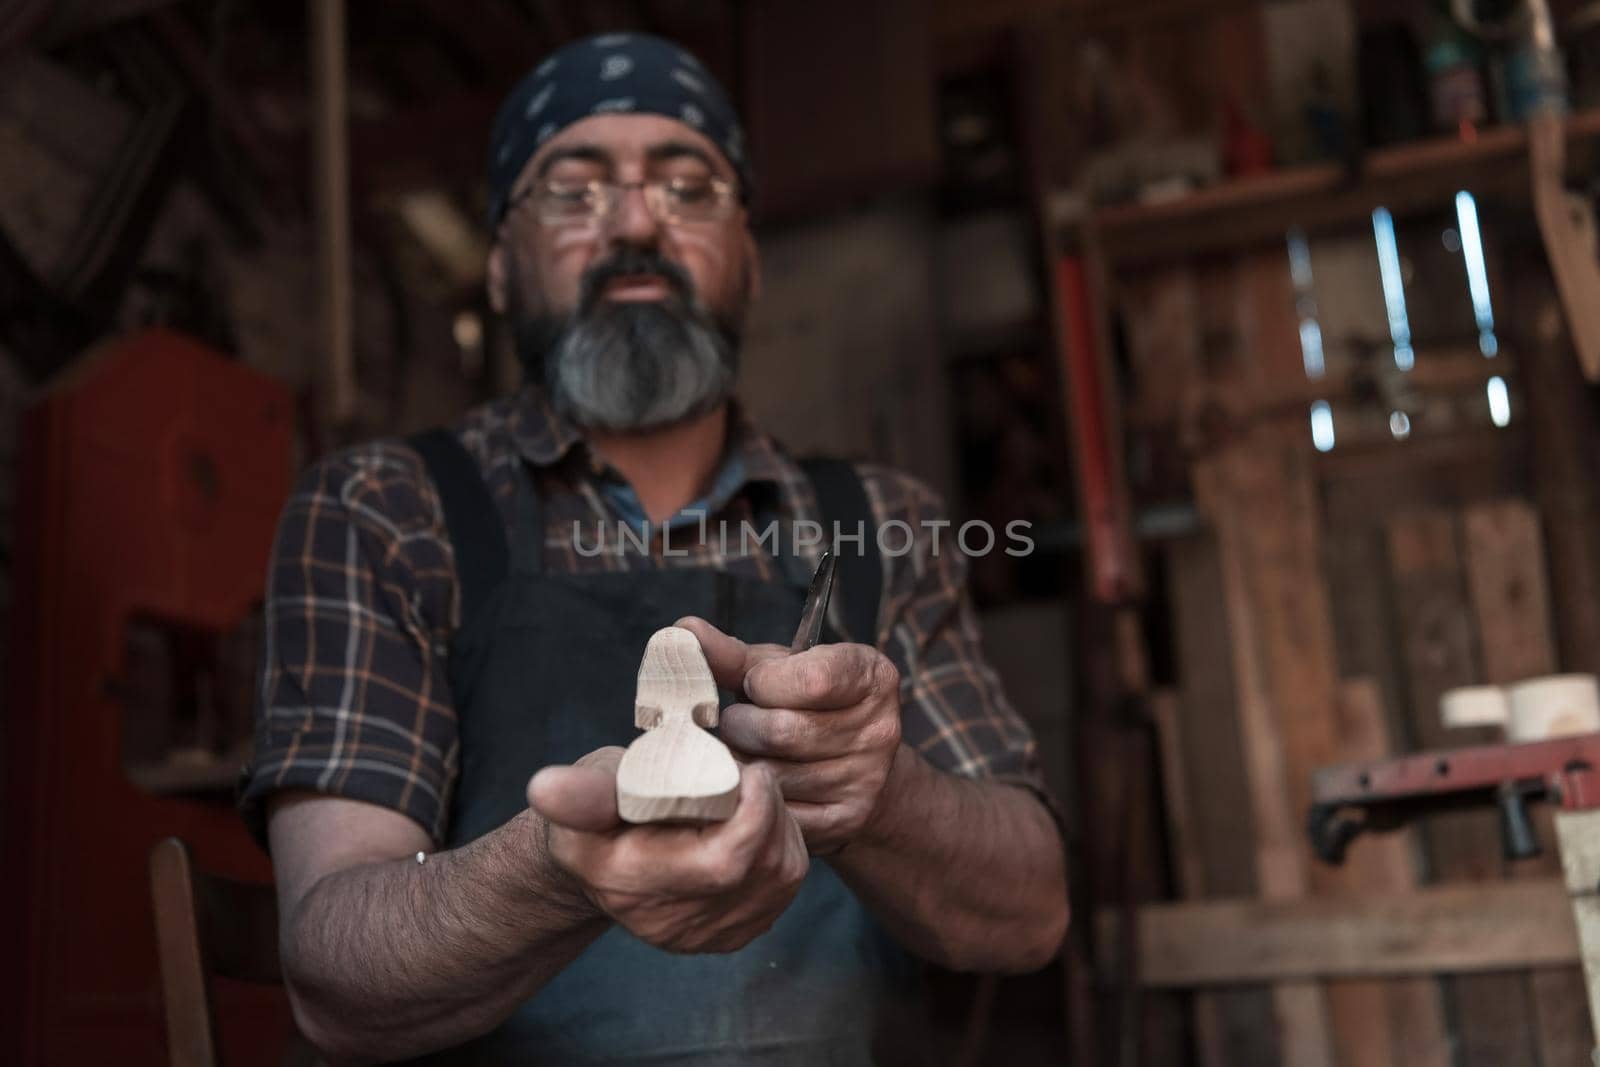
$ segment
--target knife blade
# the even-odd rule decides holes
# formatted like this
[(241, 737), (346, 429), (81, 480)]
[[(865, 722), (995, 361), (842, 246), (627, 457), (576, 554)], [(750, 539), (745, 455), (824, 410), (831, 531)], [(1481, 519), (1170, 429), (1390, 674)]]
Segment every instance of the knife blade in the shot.
[(814, 647), (819, 641), (825, 620), (834, 580), (836, 556), (830, 551), (823, 554), (813, 575), (804, 604), (799, 626), (791, 645), (791, 652), (800, 652)]

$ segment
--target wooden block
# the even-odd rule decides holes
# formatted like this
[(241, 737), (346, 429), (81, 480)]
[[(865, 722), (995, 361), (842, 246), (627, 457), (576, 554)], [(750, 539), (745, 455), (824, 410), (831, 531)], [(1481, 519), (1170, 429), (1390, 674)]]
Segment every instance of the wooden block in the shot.
[[(1293, 900), (1224, 900), (1142, 906), (1138, 919), (1138, 964), (1141, 981), (1151, 987), (1191, 987), (1328, 978), (1499, 971), (1575, 963), (1580, 955), (1573, 911), (1565, 884), (1559, 877), (1531, 881), (1428, 887), (1411, 893), (1310, 897)], [(1107, 951), (1115, 950), (1121, 917), (1109, 911), (1096, 915), (1096, 933)], [(1536, 1058), (1501, 1063), (1538, 1063)]]
[(634, 823), (681, 820), (715, 821), (729, 817), (737, 805), (740, 771), (728, 748), (704, 728), (717, 725), (718, 699), (715, 681), (694, 633), (678, 627), (666, 627), (650, 637), (640, 666), (636, 693), (635, 726), (647, 731), (627, 748), (617, 770), (618, 811), (623, 820)]

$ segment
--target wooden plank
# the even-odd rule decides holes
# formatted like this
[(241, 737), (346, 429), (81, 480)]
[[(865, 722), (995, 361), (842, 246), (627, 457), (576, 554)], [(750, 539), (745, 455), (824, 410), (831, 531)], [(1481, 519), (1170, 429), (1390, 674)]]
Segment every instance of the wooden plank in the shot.
[(1538, 224), (1576, 354), (1587, 380), (1600, 383), (1600, 266), (1595, 257), (1592, 208), (1586, 197), (1581, 203), (1590, 224), (1589, 232), (1579, 224), (1564, 184), (1566, 139), (1565, 120), (1559, 112), (1543, 111), (1528, 119), (1527, 129), (1532, 195)]
[[(1234, 445), (1217, 458), (1197, 464), (1195, 482), (1197, 501), (1216, 529), (1220, 551), (1225, 606), (1232, 651), (1245, 768), (1256, 831), (1256, 870), (1261, 894), (1272, 901), (1301, 898), (1309, 891), (1308, 858), (1294, 798), (1305, 790), (1291, 782), (1292, 769), (1308, 756), (1306, 744), (1286, 739), (1274, 709), (1267, 659), (1261, 652), (1272, 622), (1259, 617), (1260, 598), (1252, 587), (1252, 567), (1265, 561), (1252, 540), (1252, 534), (1279, 522), (1270, 499), (1264, 498), (1259, 483), (1271, 477), (1257, 465), (1271, 460), (1260, 448)], [(1272, 992), (1285, 1062), (1292, 1065), (1334, 1063), (1329, 1008), (1322, 991), (1314, 982), (1278, 982)], [(1264, 576), (1275, 592), (1281, 573)]]
[[(1323, 573), (1329, 588), (1338, 660), (1346, 680), (1342, 684), (1338, 733), (1342, 761), (1379, 760), (1394, 752), (1388, 710), (1397, 707), (1400, 677), (1394, 628), (1388, 605), (1387, 564), (1381, 528), (1347, 526), (1326, 531)], [(1389, 1028), (1370, 1027), (1362, 1031), (1365, 1040), (1385, 1042), (1385, 1055), (1397, 1063), (1449, 1067), (1449, 1037), (1442, 992), (1436, 978), (1396, 979), (1385, 986), (1390, 1005)], [(1349, 884), (1369, 892), (1414, 890), (1419, 881), (1418, 837), (1413, 828), (1358, 843), (1345, 862)], [(1364, 1063), (1365, 1051), (1341, 1049), (1341, 1063)]]
[(1115, 294), (1120, 308), (1132, 375), (1133, 395), (1127, 404), (1152, 425), (1179, 423), (1185, 399), (1196, 386), (1200, 337), (1194, 270), (1186, 264), (1170, 268), (1143, 272), (1117, 282)]
[(1593, 1031), (1600, 1033), (1600, 896), (1595, 892), (1600, 883), (1600, 811), (1559, 812), (1556, 819), (1565, 885), (1569, 892), (1580, 938), (1580, 952), (1586, 983)]
[(1401, 750), (1392, 741), (1397, 735), (1394, 717), (1403, 706), (1404, 678), (1401, 670), (1399, 640), (1391, 607), (1392, 598), (1384, 531), (1382, 527), (1343, 525), (1333, 528), (1331, 523), (1324, 541), (1324, 573), (1332, 594), (1333, 622), (1341, 675), (1346, 679), (1344, 692), (1349, 693), (1350, 679), (1366, 678), (1379, 688), (1376, 696), (1385, 714), (1383, 744), (1387, 753)]
[[(1430, 977), (1397, 978), (1383, 986), (1389, 1007), (1387, 1031), (1377, 1026), (1358, 1028), (1354, 1034), (1339, 1033), (1341, 1063), (1363, 1065), (1388, 1061), (1413, 1067), (1450, 1067), (1450, 1046), (1440, 985)], [(1418, 887), (1416, 831), (1406, 828), (1355, 842), (1344, 865), (1346, 884), (1356, 890), (1371, 893), (1409, 894)], [(1373, 678), (1352, 678), (1342, 683), (1338, 727), (1341, 760), (1382, 760), (1393, 753), (1382, 690)], [(1368, 1049), (1371, 1042), (1381, 1043), (1381, 1049)]]
[[(1235, 547), (1249, 620), (1234, 619), (1234, 640), (1241, 640), (1239, 626), (1248, 627), (1257, 646), (1263, 693), (1275, 736), (1261, 736), (1254, 744), (1281, 747), (1285, 789), (1274, 801), (1293, 826), (1291, 846), (1303, 892), (1348, 892), (1362, 888), (1347, 872), (1313, 863), (1298, 817), (1309, 805), (1309, 782), (1313, 770), (1345, 758), (1338, 735), (1340, 691), (1330, 598), (1321, 569), (1320, 525), (1310, 449), (1298, 433), (1288, 438), (1262, 433), (1223, 451), (1210, 472), (1209, 501), (1201, 505), (1218, 527), (1226, 558), (1230, 541)], [(1392, 1061), (1388, 1039), (1394, 1005), (1380, 983), (1347, 982), (1328, 989), (1330, 1037), (1341, 1061), (1381, 1066)], [(1263, 319), (1276, 311), (1277, 273), (1288, 273), (1278, 264), (1259, 263), (1245, 271), (1256, 279), (1246, 284)], [(1267, 363), (1261, 373), (1287, 374)]]
[(1600, 527), (1600, 486), (1594, 476), (1596, 457), (1600, 457), (1600, 405), (1579, 374), (1547, 274), (1527, 257), (1518, 257), (1508, 271), (1511, 323), (1519, 325), (1517, 339), (1526, 399), (1526, 420), (1531, 437), (1535, 495), (1544, 527), (1551, 573), (1560, 577), (1551, 590), (1556, 626), (1558, 662), (1561, 670), (1600, 674), (1600, 540), (1593, 532)]
[[(1156, 727), (1162, 775), (1162, 790), (1171, 864), (1179, 894), (1184, 899), (1195, 899), (1204, 895), (1203, 866), (1191, 819), (1192, 795), (1183, 760), (1182, 718), (1177, 695), (1168, 689), (1152, 693), (1148, 705)], [(1213, 993), (1199, 992), (1194, 996), (1193, 1013), (1197, 1059), (1201, 1067), (1226, 1067), (1231, 1061), (1228, 1055), (1222, 1004)]]
[[(1525, 502), (1512, 499), (1481, 504), (1468, 509), (1464, 518), (1468, 581), (1479, 638), (1485, 682), (1504, 685), (1557, 670), (1541, 527), (1537, 512)], [(1533, 1008), (1542, 1064), (1581, 1063), (1593, 1046), (1588, 1001), (1580, 969), (1540, 970), (1530, 975)], [(1543, 855), (1515, 864), (1516, 877), (1537, 877), (1560, 873), (1560, 859), (1553, 847), (1554, 833), (1549, 807), (1534, 808), (1537, 832), (1547, 848)]]
[[(1367, 977), (1480, 972), (1573, 964), (1579, 960), (1577, 932), (1566, 887), (1558, 877), (1534, 881), (1428, 887), (1411, 893), (1312, 897), (1290, 900), (1226, 900), (1150, 905), (1140, 909), (1138, 924), (1140, 975), (1149, 986), (1188, 987), (1340, 977)], [(1117, 942), (1117, 915), (1097, 915), (1097, 934), (1110, 949)], [(1503, 1061), (1503, 1065), (1539, 1062), (1531, 1058)]]
[[(1494, 741), (1493, 729), (1444, 729), (1438, 715), (1439, 696), (1447, 689), (1481, 681), (1456, 519), (1448, 512), (1430, 511), (1403, 516), (1389, 522), (1387, 533), (1394, 604), (1406, 670), (1410, 748), (1434, 748)], [(1498, 1067), (1505, 1064), (1538, 1062), (1527, 984), (1522, 976), (1507, 974), (1453, 977), (1446, 985), (1447, 1001), (1459, 1043), (1462, 1067)], [(1433, 878), (1443, 882), (1499, 880), (1504, 870), (1496, 815), (1491, 809), (1441, 813), (1428, 819), (1422, 833)]]
[[(1166, 550), (1183, 722), (1176, 738), (1181, 746), (1193, 845), (1199, 861), (1195, 891), (1225, 897), (1245, 897), (1257, 893), (1253, 818), (1241, 744), (1228, 628), (1221, 619), (1224, 591), (1218, 546), (1212, 537), (1201, 536), (1172, 542)], [(1266, 990), (1240, 988), (1218, 991), (1215, 998), (1228, 1063), (1270, 1066), (1280, 1061), (1273, 1002)]]
[[(1289, 782), (1285, 803), (1297, 829), (1308, 804), (1311, 772), (1342, 758), (1337, 737), (1339, 686), (1329, 598), (1320, 570), (1320, 518), (1316, 504), (1310, 448), (1298, 434), (1289, 441), (1258, 438), (1226, 455), (1235, 494), (1233, 521), (1241, 522), (1242, 546), (1271, 710), (1280, 737)], [(1242, 304), (1254, 308), (1257, 332), (1245, 335), (1256, 366), (1267, 381), (1304, 374), (1298, 366), (1285, 367), (1266, 356), (1269, 348), (1282, 348), (1286, 339), (1272, 331), (1271, 322), (1293, 316), (1286, 257), (1258, 257), (1241, 265)], [(1381, 1067), (1390, 1062), (1386, 1045), (1362, 1046), (1365, 1035), (1387, 1033), (1391, 1005), (1380, 984), (1348, 981), (1326, 989), (1333, 1050), (1342, 1061)], [(1317, 891), (1349, 891), (1344, 872), (1317, 863), (1304, 851), (1300, 861), (1308, 866), (1308, 888)], [(1307, 849), (1305, 833), (1295, 834), (1295, 845)]]
[(1556, 671), (1541, 528), (1536, 510), (1521, 500), (1503, 500), (1474, 505), (1464, 515), (1468, 581), (1479, 638), (1484, 682), (1503, 685)]
[[(1274, 398), (1307, 387), (1295, 293), (1288, 254), (1282, 245), (1237, 256), (1238, 288), (1236, 303), (1237, 329), (1251, 357), (1250, 362), (1262, 398)], [(1303, 404), (1311, 399), (1307, 397), (1295, 414), (1296, 424), (1303, 416)]]
[(1528, 445), (1525, 424), (1515, 418), (1508, 429), (1476, 428), (1367, 446), (1339, 447), (1317, 460), (1329, 525), (1337, 529), (1371, 526), (1416, 510), (1457, 508), (1469, 502), (1515, 495), (1525, 487)]

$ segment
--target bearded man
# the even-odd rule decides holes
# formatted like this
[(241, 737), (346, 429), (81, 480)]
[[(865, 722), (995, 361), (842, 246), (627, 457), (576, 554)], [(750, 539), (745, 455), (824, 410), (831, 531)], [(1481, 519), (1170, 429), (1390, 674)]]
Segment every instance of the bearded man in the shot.
[[(489, 162), (489, 298), (512, 326), (528, 381), (517, 396), (470, 411), (455, 428), (351, 449), (316, 463), (300, 481), (281, 519), (269, 583), (268, 634), (255, 753), (241, 801), (247, 821), (269, 841), (279, 895), (283, 968), (299, 1028), (328, 1059), (571, 1064), (588, 1062), (858, 1064), (913, 1056), (921, 962), (968, 970), (1029, 971), (1051, 960), (1067, 927), (1063, 848), (1028, 733), (983, 658), (959, 555), (934, 495), (911, 478), (877, 466), (795, 461), (743, 417), (733, 398), (742, 318), (761, 285), (747, 211), (752, 185), (736, 114), (710, 74), (677, 45), (643, 34), (615, 34), (573, 42), (544, 61), (511, 93), (494, 125)], [(695, 632), (728, 703), (718, 733), (742, 764), (736, 811), (720, 823), (627, 825), (617, 819), (615, 766), (631, 737), (634, 673), (649, 634), (675, 621)], [(792, 655), (786, 648), (819, 547), (796, 537), (703, 536), (708, 528), (791, 530), (805, 520), (852, 531), (826, 643)], [(878, 552), (874, 533), (896, 523), (911, 532), (910, 552)], [(605, 534), (621, 520), (638, 539)]]

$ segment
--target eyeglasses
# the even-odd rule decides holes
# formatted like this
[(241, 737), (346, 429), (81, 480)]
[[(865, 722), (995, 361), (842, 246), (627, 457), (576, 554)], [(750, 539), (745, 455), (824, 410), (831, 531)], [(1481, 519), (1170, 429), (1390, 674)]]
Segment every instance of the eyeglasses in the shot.
[(622, 184), (597, 180), (582, 182), (547, 180), (535, 183), (508, 201), (507, 214), (525, 200), (532, 199), (542, 223), (552, 226), (574, 225), (606, 221), (614, 217), (626, 192), (635, 188), (642, 189), (647, 207), (658, 223), (673, 225), (724, 220), (733, 214), (738, 199), (732, 184), (718, 177), (678, 177)]

